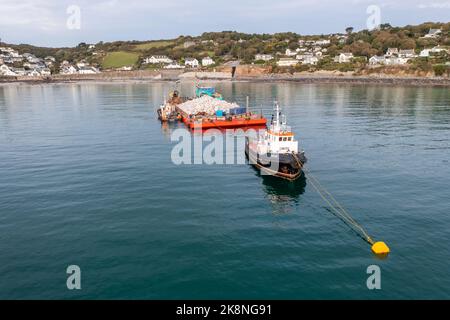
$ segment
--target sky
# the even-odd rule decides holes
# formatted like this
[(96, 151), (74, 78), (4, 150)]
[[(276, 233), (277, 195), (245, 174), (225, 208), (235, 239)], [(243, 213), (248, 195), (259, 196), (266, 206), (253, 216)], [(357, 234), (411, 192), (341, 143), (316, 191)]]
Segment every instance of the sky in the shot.
[(436, 22), (450, 22), (450, 0), (250, 0), (108, 0), (0, 0), (0, 39), (5, 42), (17, 44), (22, 43), (51, 47), (74, 46), (81, 42), (92, 43), (120, 40), (152, 40), (174, 38), (180, 35), (199, 35), (204, 32), (231, 30), (249, 33), (270, 33), (291, 31), (301, 34), (323, 34), (344, 32), (345, 28), (351, 26), (358, 30), (367, 28), (368, 13), (367, 8), (372, 5), (378, 6), (382, 23), (389, 23), (394, 26), (401, 26), (431, 21)]

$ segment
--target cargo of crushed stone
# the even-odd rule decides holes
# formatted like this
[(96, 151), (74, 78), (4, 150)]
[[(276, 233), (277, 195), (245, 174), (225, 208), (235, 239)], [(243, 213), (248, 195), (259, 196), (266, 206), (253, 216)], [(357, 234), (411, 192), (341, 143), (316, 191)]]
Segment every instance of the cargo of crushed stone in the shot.
[(229, 113), (230, 110), (239, 108), (238, 104), (216, 99), (207, 95), (198, 98), (187, 101), (178, 105), (177, 108), (187, 115), (196, 115), (198, 114), (214, 116), (218, 110), (224, 113)]

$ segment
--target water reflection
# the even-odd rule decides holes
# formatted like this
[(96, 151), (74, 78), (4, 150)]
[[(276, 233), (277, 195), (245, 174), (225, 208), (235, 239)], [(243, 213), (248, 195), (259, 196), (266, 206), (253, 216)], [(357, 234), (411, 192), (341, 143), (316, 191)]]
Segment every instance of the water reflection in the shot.
[(176, 122), (161, 122), (161, 132), (164, 137), (169, 141), (170, 141), (173, 131), (180, 128), (185, 128), (185, 127), (182, 123)]
[(266, 197), (270, 203), (274, 214), (288, 214), (295, 210), (296, 205), (300, 202), (300, 195), (304, 194), (306, 187), (306, 177), (302, 173), (301, 177), (294, 181), (290, 181), (276, 177), (261, 174), (260, 170), (252, 166), (256, 176), (261, 179), (263, 190), (266, 194)]

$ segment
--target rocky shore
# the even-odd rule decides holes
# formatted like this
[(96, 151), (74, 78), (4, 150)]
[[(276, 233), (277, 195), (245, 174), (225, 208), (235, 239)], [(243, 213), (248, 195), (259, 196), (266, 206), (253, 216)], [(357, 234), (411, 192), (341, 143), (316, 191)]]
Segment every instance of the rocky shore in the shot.
[(140, 71), (104, 72), (99, 74), (85, 75), (56, 75), (48, 77), (28, 77), (0, 78), (0, 85), (10, 84), (14, 83), (19, 84), (71, 83), (84, 82), (148, 82), (171, 81), (188, 81), (192, 80), (217, 81), (234, 81), (257, 82), (291, 82), (303, 83), (366, 84), (395, 85), (434, 86), (450, 86), (450, 78), (446, 77), (430, 77), (404, 76), (393, 76), (377, 74), (367, 75), (331, 74), (318, 73), (266, 74), (249, 75), (237, 74), (233, 79), (230, 72), (186, 72), (175, 70), (173, 71)]

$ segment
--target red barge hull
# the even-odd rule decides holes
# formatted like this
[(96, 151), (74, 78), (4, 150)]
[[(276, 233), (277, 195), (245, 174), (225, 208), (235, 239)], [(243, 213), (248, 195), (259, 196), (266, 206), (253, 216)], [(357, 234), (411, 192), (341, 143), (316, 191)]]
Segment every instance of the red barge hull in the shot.
[(201, 121), (197, 121), (186, 118), (183, 118), (183, 121), (190, 129), (195, 130), (220, 129), (227, 129), (249, 127), (262, 127), (266, 126), (267, 121), (265, 118), (251, 119), (238, 119), (224, 120), (208, 119), (204, 119)]

